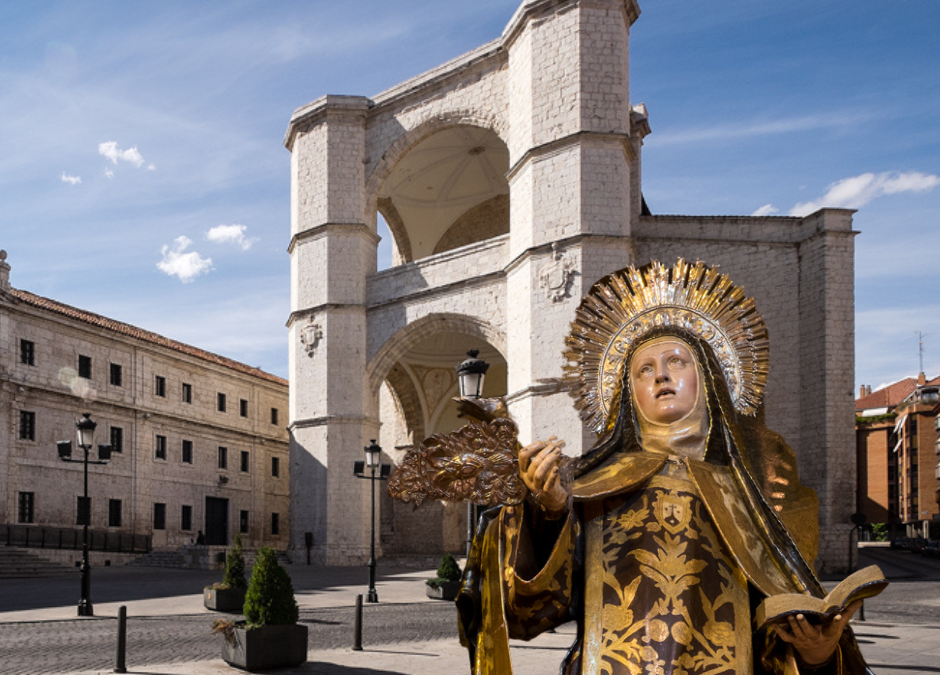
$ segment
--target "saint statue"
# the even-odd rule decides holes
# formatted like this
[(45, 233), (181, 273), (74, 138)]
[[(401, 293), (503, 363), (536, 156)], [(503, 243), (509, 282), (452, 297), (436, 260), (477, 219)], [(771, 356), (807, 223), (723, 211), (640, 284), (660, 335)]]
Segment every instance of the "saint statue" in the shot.
[(812, 567), (818, 547), (818, 504), (815, 492), (799, 482), (794, 451), (763, 423), (761, 400), (770, 362), (767, 329), (751, 298), (712, 267), (680, 260), (671, 268), (656, 262), (615, 272), (596, 283), (581, 303), (566, 342), (566, 376), (558, 383), (569, 390), (584, 422), (599, 435), (595, 446), (579, 458), (564, 457), (556, 437), (519, 448), (505, 406), (498, 402), (476, 406), (496, 422), (468, 426), (455, 433), (431, 438), (401, 466), (388, 487), (394, 497), (418, 503), (427, 498), (502, 504), (481, 516), (457, 600), (462, 642), (468, 647), (473, 675), (511, 675), (509, 638), (529, 640), (566, 622), (576, 621), (578, 635), (560, 667), (562, 675), (731, 675), (868, 674), (848, 621), (861, 603), (855, 602), (829, 620), (813, 623), (800, 613), (768, 628), (755, 625), (754, 613), (764, 598), (781, 594), (826, 595)]
[(826, 595), (811, 566), (819, 542), (816, 492), (800, 484), (793, 451), (761, 422), (760, 403), (768, 366), (767, 331), (752, 301), (714, 269), (680, 260), (672, 269), (657, 263), (616, 273), (599, 281), (581, 304), (568, 341), (569, 380), (583, 419), (599, 431), (599, 442), (582, 457), (565, 462), (557, 439), (533, 443), (520, 450), (517, 468), (530, 494), (521, 504), (492, 509), (480, 523), (458, 602), (463, 640), (469, 648), (474, 675), (510, 675), (508, 638), (529, 639), (573, 619), (577, 624), (577, 638), (560, 668), (563, 675), (722, 675), (868, 672), (848, 623), (859, 602), (828, 622), (813, 626), (803, 615), (789, 619), (789, 625), (757, 631), (751, 619), (758, 603), (766, 596), (784, 593)]

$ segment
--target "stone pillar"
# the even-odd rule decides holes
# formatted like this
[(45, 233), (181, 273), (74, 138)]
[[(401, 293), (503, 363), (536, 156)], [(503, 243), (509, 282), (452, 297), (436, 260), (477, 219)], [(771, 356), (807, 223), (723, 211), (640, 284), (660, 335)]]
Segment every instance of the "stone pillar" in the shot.
[(521, 6), (503, 35), (509, 51), (510, 185), (512, 203), (510, 237), (511, 261), (507, 269), (509, 375), (508, 386), (511, 411), (520, 424), (520, 438), (524, 442), (554, 434), (566, 440), (568, 454), (580, 454), (595, 438), (584, 431), (568, 396), (560, 393), (550, 398), (532, 398), (538, 379), (561, 376), (563, 341), (582, 295), (602, 276), (631, 263), (630, 233), (635, 201), (631, 198), (632, 172), (638, 146), (631, 138), (628, 55), (630, 27), (640, 11), (634, 1), (546, 2), (534, 0)]
[(852, 526), (850, 519), (855, 510), (856, 472), (854, 418), (854, 233), (852, 228), (852, 210), (824, 209), (802, 219), (804, 238), (800, 244), (800, 416), (802, 420), (800, 438), (799, 469), (801, 481), (818, 492), (820, 511), (820, 545), (817, 567), (829, 572), (847, 569), (849, 537)]
[(353, 476), (353, 462), (364, 458), (363, 447), (377, 435), (378, 422), (370, 404), (365, 377), (366, 355), (366, 276), (376, 271), (376, 226), (365, 219), (365, 123), (369, 101), (364, 97), (327, 96), (299, 109), (291, 120), (285, 144), (291, 152), (291, 317), (289, 322), (290, 356), (291, 509), (291, 552), (294, 562), (306, 561), (305, 532), (313, 533), (313, 559), (325, 564), (347, 564), (364, 561), (369, 555), (369, 485)]

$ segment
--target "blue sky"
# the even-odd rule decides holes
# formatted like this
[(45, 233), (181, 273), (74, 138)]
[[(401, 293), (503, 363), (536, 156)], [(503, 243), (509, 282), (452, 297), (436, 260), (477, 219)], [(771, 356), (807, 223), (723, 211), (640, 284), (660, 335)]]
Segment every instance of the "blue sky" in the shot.
[[(0, 247), (8, 250), (12, 285), (195, 344), (286, 377), (286, 320), (289, 310), (289, 155), (281, 143), (292, 110), (326, 93), (371, 95), (499, 36), (518, 4), (509, 0), (310, 1), (300, 2), (42, 2), (0, 3)], [(925, 371), (940, 375), (940, 303), (933, 274), (940, 249), (940, 82), (940, 2), (916, 0), (888, 4), (865, 0), (762, 2), (751, 0), (645, 0), (631, 37), (632, 100), (648, 104), (652, 129), (644, 150), (644, 195), (654, 213), (703, 214), (799, 213), (824, 205), (856, 208), (857, 382), (878, 385), (918, 371), (918, 330), (926, 334)]]

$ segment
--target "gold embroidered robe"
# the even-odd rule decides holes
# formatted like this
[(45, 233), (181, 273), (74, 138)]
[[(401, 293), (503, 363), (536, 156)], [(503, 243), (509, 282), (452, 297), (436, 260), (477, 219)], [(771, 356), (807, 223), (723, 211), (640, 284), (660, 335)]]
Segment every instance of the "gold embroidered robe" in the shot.
[[(693, 460), (683, 460), (689, 477), (681, 479), (662, 474), (669, 458), (657, 452), (624, 453), (574, 483), (575, 508), (564, 521), (550, 522), (532, 506), (504, 507), (479, 531), (465, 578), (464, 595), (458, 599), (462, 636), (470, 650), (474, 675), (511, 675), (508, 638), (530, 639), (573, 618), (578, 624), (578, 636), (562, 667), (563, 675), (661, 675), (800, 674), (793, 650), (773, 635), (751, 633), (752, 596), (794, 591), (798, 584), (761, 512), (769, 505), (780, 515), (787, 500), (795, 507), (790, 524), (816, 510), (799, 493), (799, 483), (786, 479), (786, 461), (754, 474), (769, 498), (761, 509), (752, 505), (731, 469)], [(849, 628), (845, 630), (834, 660), (819, 673), (851, 674), (868, 672)], [(814, 540), (813, 526), (805, 527), (807, 542)]]

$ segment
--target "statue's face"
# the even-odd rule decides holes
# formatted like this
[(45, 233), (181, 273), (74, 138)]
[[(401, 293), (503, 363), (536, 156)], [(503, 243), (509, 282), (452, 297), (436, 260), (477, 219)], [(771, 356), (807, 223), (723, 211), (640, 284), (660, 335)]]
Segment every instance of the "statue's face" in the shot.
[(667, 424), (681, 419), (692, 411), (696, 403), (699, 384), (695, 359), (689, 347), (680, 340), (667, 338), (655, 341), (637, 350), (630, 365), (631, 386), (637, 406), (641, 409), (647, 419), (654, 423)]

